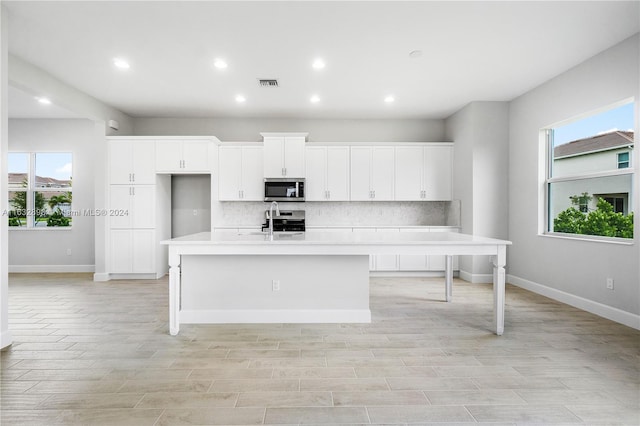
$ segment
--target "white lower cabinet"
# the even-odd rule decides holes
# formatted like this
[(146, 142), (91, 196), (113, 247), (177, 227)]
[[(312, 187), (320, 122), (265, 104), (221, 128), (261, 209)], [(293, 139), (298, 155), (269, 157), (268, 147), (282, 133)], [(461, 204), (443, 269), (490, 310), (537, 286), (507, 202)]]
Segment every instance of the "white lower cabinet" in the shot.
[[(374, 270), (379, 271), (398, 271), (398, 255), (374, 255), (375, 261), (375, 266)], [(400, 229), (396, 228), (377, 228), (376, 231), (378, 233), (398, 233)]]
[[(376, 228), (353, 228), (353, 232), (376, 232)], [(375, 267), (376, 263), (375, 260), (377, 256), (371, 255), (369, 257), (370, 269), (371, 271), (375, 270), (376, 266)]]
[(115, 273), (155, 273), (155, 230), (150, 229), (130, 230), (110, 230), (111, 252), (111, 261), (110, 272)]
[[(437, 255), (433, 255), (429, 256), (425, 255), (399, 255), (399, 270), (404, 271), (445, 271), (445, 256)], [(458, 232), (457, 228), (402, 228), (399, 232)], [(453, 269), (458, 270), (458, 256), (454, 256), (453, 261)]]

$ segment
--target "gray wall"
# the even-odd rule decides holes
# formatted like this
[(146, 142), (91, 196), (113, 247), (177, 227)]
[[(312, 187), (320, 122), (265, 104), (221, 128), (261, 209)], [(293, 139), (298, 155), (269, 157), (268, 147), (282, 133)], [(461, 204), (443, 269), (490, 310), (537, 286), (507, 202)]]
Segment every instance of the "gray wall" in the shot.
[(200, 232), (207, 232), (211, 230), (211, 175), (172, 175), (171, 180), (171, 237), (174, 238)]
[[(506, 239), (508, 235), (508, 152), (509, 104), (505, 102), (473, 102), (446, 120), (446, 137), (454, 141), (454, 198), (461, 201), (461, 224), (463, 233)], [(479, 256), (461, 258), (460, 265), (461, 271), (472, 275), (464, 278), (479, 282), (490, 281), (492, 269), (487, 258)]]
[(134, 122), (134, 134), (139, 136), (172, 135), (213, 135), (222, 141), (262, 142), (260, 132), (309, 132), (308, 141), (313, 142), (437, 142), (444, 141), (444, 120), (346, 120), (314, 119), (216, 118), (137, 118)]
[[(539, 291), (551, 290), (550, 295), (560, 297), (567, 293), (587, 300), (595, 308), (600, 304), (638, 315), (640, 311), (640, 255), (639, 246), (640, 228), (636, 219), (634, 245), (625, 245), (552, 238), (539, 235), (544, 200), (541, 196), (544, 174), (541, 170), (544, 165), (541, 151), (540, 129), (569, 118), (595, 110), (631, 97), (635, 97), (637, 115), (639, 110), (639, 70), (640, 34), (635, 36), (607, 50), (512, 101), (510, 110), (509, 189), (509, 239), (513, 241), (513, 246), (509, 248), (508, 273), (521, 285), (526, 285)], [(638, 212), (639, 175), (635, 173), (634, 210)], [(606, 277), (615, 278), (615, 291), (605, 289)], [(638, 165), (638, 153), (635, 149), (634, 164)], [(636, 115), (636, 131), (640, 121)]]
[[(94, 209), (94, 171), (96, 162), (104, 162), (104, 158), (95, 154), (93, 141), (94, 125), (92, 121), (82, 119), (56, 120), (13, 119), (9, 121), (9, 150), (27, 152), (50, 151), (73, 152), (73, 210)], [(26, 265), (73, 265), (76, 270), (92, 271), (94, 266), (94, 217), (81, 215), (73, 218), (73, 227), (67, 228), (25, 231), (12, 229), (9, 232), (9, 263), (12, 267)], [(71, 255), (67, 255), (67, 249), (71, 249)]]

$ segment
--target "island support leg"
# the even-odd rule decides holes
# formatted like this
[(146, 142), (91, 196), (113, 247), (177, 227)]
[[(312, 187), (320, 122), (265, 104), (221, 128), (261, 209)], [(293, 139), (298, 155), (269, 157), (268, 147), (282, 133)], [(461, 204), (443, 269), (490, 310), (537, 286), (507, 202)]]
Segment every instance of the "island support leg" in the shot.
[(170, 262), (169, 277), (169, 330), (171, 335), (178, 335), (180, 328), (180, 323), (179, 319), (180, 309), (180, 299), (181, 273), (179, 261), (180, 256), (171, 256), (171, 253), (169, 257)]
[(493, 269), (493, 282), (494, 304), (494, 329), (496, 335), (502, 335), (504, 331), (505, 292), (505, 269), (504, 267), (506, 263), (506, 246), (498, 246), (498, 251), (497, 255), (492, 257)]
[(452, 293), (453, 271), (453, 256), (449, 255), (445, 255), (445, 298), (446, 302), (451, 302), (452, 298)]

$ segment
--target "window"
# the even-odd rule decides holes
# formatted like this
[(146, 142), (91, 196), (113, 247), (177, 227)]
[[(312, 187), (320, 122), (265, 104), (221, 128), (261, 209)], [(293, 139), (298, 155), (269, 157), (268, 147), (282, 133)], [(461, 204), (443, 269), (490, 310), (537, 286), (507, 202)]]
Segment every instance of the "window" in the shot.
[(625, 238), (633, 238), (633, 172), (632, 161), (634, 145), (634, 103), (629, 102), (580, 119), (543, 129), (547, 145), (546, 202), (546, 232), (578, 234)]
[(8, 214), (9, 226), (19, 228), (67, 227), (72, 225), (72, 153), (8, 153), (8, 193), (9, 209)]
[(617, 153), (617, 167), (618, 169), (627, 168), (629, 167), (629, 152), (625, 152), (621, 153)]

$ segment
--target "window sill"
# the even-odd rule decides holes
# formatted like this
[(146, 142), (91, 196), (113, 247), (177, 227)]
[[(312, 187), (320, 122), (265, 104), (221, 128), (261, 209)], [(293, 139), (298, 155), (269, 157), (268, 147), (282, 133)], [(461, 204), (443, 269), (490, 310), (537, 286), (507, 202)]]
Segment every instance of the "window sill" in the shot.
[(541, 237), (551, 238), (556, 239), (575, 240), (580, 241), (602, 243), (622, 245), (633, 246), (635, 243), (634, 239), (630, 238), (621, 238), (601, 236), (589, 235), (577, 234), (555, 233), (544, 233), (542, 234), (537, 234)]

